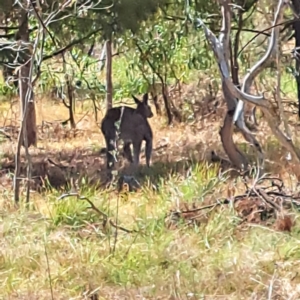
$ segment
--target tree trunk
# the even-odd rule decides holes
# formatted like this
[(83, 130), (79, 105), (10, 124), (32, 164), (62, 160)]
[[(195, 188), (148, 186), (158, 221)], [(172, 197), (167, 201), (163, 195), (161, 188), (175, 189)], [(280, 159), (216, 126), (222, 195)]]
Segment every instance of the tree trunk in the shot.
[(168, 125), (171, 125), (173, 120), (173, 116), (171, 112), (169, 103), (168, 94), (167, 88), (165, 82), (162, 81), (162, 94), (165, 106), (167, 116), (168, 120)]
[(159, 116), (161, 116), (161, 110), (160, 106), (158, 102), (158, 95), (152, 92), (150, 93), (154, 104), (156, 110), (156, 114)]
[[(27, 105), (26, 128), (25, 133), (26, 131), (28, 147), (32, 145), (36, 146), (37, 141), (36, 120), (34, 97), (33, 91), (32, 90), (30, 99)], [(30, 54), (28, 49), (25, 57), (25, 61), (22, 61), (23, 64), (19, 71), (21, 80), (22, 80), (22, 84), (19, 91), (21, 106), (22, 115), (23, 117), (25, 107), (26, 95), (30, 88), (32, 82), (29, 82), (30, 60)], [(18, 39), (26, 43), (29, 43), (28, 15), (27, 11), (22, 9), (20, 13), (19, 24)], [(22, 144), (24, 147), (24, 139)]]
[(225, 117), (223, 126), (219, 132), (221, 139), (222, 144), (225, 151), (231, 163), (237, 168), (241, 170), (246, 170), (248, 167), (248, 162), (246, 158), (243, 154), (238, 148), (235, 144), (233, 140), (233, 130), (234, 126), (233, 121), (233, 117), (236, 106), (236, 102), (228, 89), (226, 85), (223, 80), (222, 84), (222, 88), (224, 97), (227, 104), (227, 113)]
[(76, 128), (76, 125), (74, 115), (75, 108), (73, 87), (71, 82), (70, 81), (69, 77), (67, 76), (66, 80), (68, 96), (69, 100), (69, 104), (67, 106), (69, 110), (69, 119), (72, 130)]
[(159, 116), (161, 116), (162, 112), (161, 113), (161, 108), (158, 102), (158, 97), (159, 93), (158, 89), (162, 91), (162, 88), (160, 84), (159, 86), (159, 88), (157, 83), (155, 83), (155, 81), (154, 77), (152, 83), (148, 82), (147, 76), (144, 73), (142, 69), (142, 75), (146, 82), (147, 80), (148, 84), (148, 87), (147, 92), (150, 93), (152, 99), (156, 110), (156, 114)]
[[(296, 67), (295, 65), (296, 71), (296, 77), (295, 75), (297, 85), (298, 101), (298, 116), (300, 119), (300, 20), (295, 20), (293, 24), (295, 41), (296, 53)], [(293, 5), (295, 10), (298, 15), (300, 14), (300, 4), (299, 0), (292, 0)]]
[(106, 110), (108, 110), (112, 108), (112, 95), (113, 91), (112, 80), (112, 55), (111, 42), (112, 41), (108, 40), (106, 42)]

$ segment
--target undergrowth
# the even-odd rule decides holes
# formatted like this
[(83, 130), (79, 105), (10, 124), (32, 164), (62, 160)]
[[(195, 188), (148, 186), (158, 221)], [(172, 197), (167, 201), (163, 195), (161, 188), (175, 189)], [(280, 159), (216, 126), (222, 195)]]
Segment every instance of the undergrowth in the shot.
[(22, 206), (17, 210), (12, 207), (9, 199), (2, 199), (0, 230), (1, 239), (0, 250), (0, 299), (72, 299), (86, 299), (90, 293), (97, 293), (100, 299), (137, 299), (142, 296), (146, 299), (214, 299), (221, 295), (223, 299), (267, 299), (268, 293), (281, 295), (282, 299), (298, 299), (292, 297), (293, 293), (299, 296), (300, 278), (297, 272), (300, 254), (300, 245), (299, 232), (296, 225), (290, 235), (260, 226), (245, 228), (239, 227), (240, 219), (230, 205), (221, 206), (206, 213), (206, 217), (199, 226), (186, 227), (183, 223), (174, 229), (167, 228), (165, 218), (168, 211), (184, 202), (195, 202), (202, 205), (209, 199), (214, 202), (226, 192), (225, 175), (219, 175), (217, 169), (207, 164), (200, 164), (190, 168), (186, 175), (174, 176), (160, 180), (158, 191), (153, 191), (150, 185), (135, 193), (120, 193), (93, 190), (87, 187), (82, 187), (80, 194), (88, 198), (97, 208), (106, 213), (115, 223), (131, 232), (103, 225), (103, 218), (92, 209), (87, 202), (76, 197), (67, 197), (58, 201), (59, 193), (47, 193), (42, 196), (34, 195), (30, 212)]

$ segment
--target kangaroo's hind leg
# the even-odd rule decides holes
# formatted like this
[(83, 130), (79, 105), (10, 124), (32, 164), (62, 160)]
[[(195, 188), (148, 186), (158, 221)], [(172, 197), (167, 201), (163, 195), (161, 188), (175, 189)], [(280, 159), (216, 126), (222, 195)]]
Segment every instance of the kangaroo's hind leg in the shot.
[(126, 142), (124, 141), (123, 151), (125, 159), (126, 158), (131, 164), (133, 161), (130, 145), (132, 144), (130, 142)]
[(150, 167), (150, 163), (152, 152), (153, 145), (152, 142), (152, 137), (146, 137), (145, 140), (146, 144), (145, 149), (145, 154), (147, 167)]
[(138, 166), (139, 165), (139, 161), (141, 148), (142, 140), (138, 141), (133, 142), (133, 149), (134, 155), (133, 162), (134, 166)]

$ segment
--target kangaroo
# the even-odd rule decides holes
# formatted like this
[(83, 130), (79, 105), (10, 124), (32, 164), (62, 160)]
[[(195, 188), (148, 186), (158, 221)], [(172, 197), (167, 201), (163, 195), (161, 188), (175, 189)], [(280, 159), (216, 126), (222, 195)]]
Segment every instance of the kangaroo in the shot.
[[(132, 95), (134, 100), (137, 105), (137, 109), (125, 106), (115, 107), (108, 110), (101, 123), (101, 131), (105, 138), (106, 145), (107, 167), (108, 169), (113, 168), (115, 159), (112, 153), (117, 147), (117, 129), (116, 122), (120, 121), (119, 138), (123, 140), (124, 144), (123, 147), (124, 157), (130, 162), (137, 166), (139, 163), (139, 159), (142, 141), (144, 140), (146, 143), (145, 153), (147, 165), (149, 168), (152, 151), (152, 145), (153, 133), (147, 118), (152, 118), (153, 116), (152, 110), (148, 104), (148, 94), (144, 94), (142, 101)], [(130, 147), (131, 143), (133, 146), (133, 153), (134, 151), (133, 159)]]

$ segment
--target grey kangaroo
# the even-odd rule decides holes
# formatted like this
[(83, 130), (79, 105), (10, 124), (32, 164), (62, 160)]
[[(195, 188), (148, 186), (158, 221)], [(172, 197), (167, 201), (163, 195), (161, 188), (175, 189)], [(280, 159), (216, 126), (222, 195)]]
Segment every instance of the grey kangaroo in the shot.
[[(119, 138), (123, 140), (124, 144), (123, 147), (124, 157), (130, 162), (137, 166), (139, 162), (142, 141), (146, 141), (145, 153), (147, 165), (149, 168), (152, 151), (152, 145), (153, 133), (147, 118), (153, 117), (153, 113), (148, 103), (148, 94), (143, 94), (143, 101), (141, 101), (132, 95), (134, 100), (137, 105), (137, 109), (125, 106), (115, 107), (108, 110), (101, 123), (101, 130), (105, 138), (106, 145), (107, 167), (108, 169), (113, 168), (115, 159), (112, 152), (116, 150), (117, 146), (118, 133), (117, 132), (116, 122), (120, 121)], [(131, 143), (133, 146), (133, 157), (130, 149)]]

